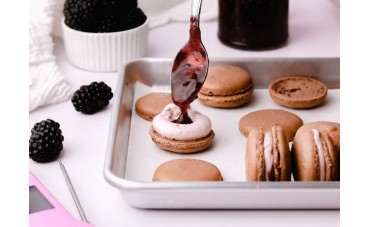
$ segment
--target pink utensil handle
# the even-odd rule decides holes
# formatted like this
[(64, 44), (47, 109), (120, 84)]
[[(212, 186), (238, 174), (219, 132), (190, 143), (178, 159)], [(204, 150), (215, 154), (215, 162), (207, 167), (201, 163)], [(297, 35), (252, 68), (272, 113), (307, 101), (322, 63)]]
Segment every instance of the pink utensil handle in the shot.
[[(30, 201), (29, 227), (48, 227), (52, 226), (57, 227), (64, 227), (68, 226), (81, 227), (92, 227), (91, 223), (84, 222), (76, 219), (71, 215), (67, 211), (59, 202), (33, 174), (29, 172)], [(42, 200), (41, 203), (48, 204), (46, 208), (31, 212), (31, 204), (32, 203)], [(35, 197), (36, 201), (32, 199)], [(32, 195), (30, 194), (32, 189)]]

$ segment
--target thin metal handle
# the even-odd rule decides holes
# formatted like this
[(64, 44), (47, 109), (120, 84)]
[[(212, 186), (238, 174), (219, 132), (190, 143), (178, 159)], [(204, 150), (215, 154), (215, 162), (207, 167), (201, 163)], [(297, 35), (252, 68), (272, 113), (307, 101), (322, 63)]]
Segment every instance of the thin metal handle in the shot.
[(202, 0), (192, 0), (191, 11), (191, 16), (194, 17), (198, 18), (199, 19), (201, 8)]
[(71, 181), (65, 168), (60, 159), (58, 159), (58, 161), (60, 165), (61, 170), (63, 174), (68, 186), (73, 198), (76, 205), (81, 218), (83, 221), (88, 222), (78, 198), (76, 193), (74, 189)]

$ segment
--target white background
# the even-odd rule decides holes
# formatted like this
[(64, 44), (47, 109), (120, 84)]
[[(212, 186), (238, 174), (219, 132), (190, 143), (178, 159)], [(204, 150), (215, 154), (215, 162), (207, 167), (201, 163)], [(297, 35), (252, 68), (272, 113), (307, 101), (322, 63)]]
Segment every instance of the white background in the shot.
[[(4, 32), (1, 41), (2, 76), (6, 79), (1, 90), (3, 101), (1, 124), (6, 126), (1, 132), (1, 137), (3, 157), (1, 167), (1, 175), (4, 183), (1, 195), (2, 211), (2, 223), (18, 223), (10, 226), (28, 226), (27, 198), (28, 166), (72, 215), (78, 218), (78, 213), (56, 163), (41, 165), (29, 161), (26, 155), (29, 130), (35, 122), (45, 118), (54, 118), (60, 122), (67, 137), (64, 153), (73, 153), (73, 158), (66, 155), (62, 158), (73, 181), (88, 219), (96, 226), (180, 226), (241, 226), (254, 225), (263, 226), (267, 225), (302, 226), (339, 226), (339, 211), (223, 211), (171, 211), (141, 210), (132, 208), (125, 204), (115, 189), (104, 181), (102, 174), (105, 144), (109, 122), (110, 108), (92, 117), (83, 117), (71, 111), (69, 102), (41, 108), (30, 114), (28, 123), (27, 79), (21, 79), (27, 76), (27, 35), (26, 30), (27, 10), (26, 5), (14, 4), (3, 8), (1, 26)], [(361, 206), (369, 203), (368, 189), (365, 185), (366, 181), (365, 170), (368, 160), (367, 146), (364, 145), (368, 132), (361, 133), (361, 128), (367, 128), (369, 111), (362, 107), (368, 97), (367, 90), (368, 74), (366, 69), (369, 34), (362, 32), (370, 18), (366, 18), (368, 6), (342, 1), (341, 8), (341, 37), (341, 123), (342, 131), (341, 194), (341, 224), (347, 226), (366, 225), (368, 208)], [(300, 32), (292, 30), (288, 46), (268, 53), (242, 52), (226, 48), (215, 39), (216, 23), (202, 24), (203, 39), (212, 49), (208, 49), (210, 56), (236, 56), (263, 55), (270, 56), (275, 54), (283, 56), (324, 56), (331, 57), (339, 56), (339, 15), (336, 8), (324, 1), (290, 1), (302, 3), (300, 14), (290, 17), (290, 23), (295, 23), (295, 18), (305, 21), (313, 20), (317, 22), (301, 31), (312, 30), (299, 37)], [(115, 83), (115, 73), (104, 74), (84, 72), (71, 66), (66, 59), (61, 41), (57, 39), (56, 54), (60, 67), (67, 76), (70, 83), (74, 88), (95, 80), (102, 80), (114, 87)], [(172, 57), (183, 43), (181, 37), (170, 43), (158, 38), (162, 35), (170, 34), (175, 29), (176, 36), (180, 36), (182, 30), (176, 23), (150, 31), (148, 56)], [(25, 16), (24, 20), (8, 20), (14, 17), (14, 12)], [(315, 7), (309, 15), (303, 12), (311, 7)], [(77, 121), (84, 130), (73, 126)], [(306, 39), (310, 40), (310, 44), (300, 42)], [(324, 14), (311, 14), (320, 11)], [(44, 170), (54, 169), (50, 173)], [(79, 176), (72, 173), (79, 172)], [(322, 40), (316, 37), (321, 36)]]

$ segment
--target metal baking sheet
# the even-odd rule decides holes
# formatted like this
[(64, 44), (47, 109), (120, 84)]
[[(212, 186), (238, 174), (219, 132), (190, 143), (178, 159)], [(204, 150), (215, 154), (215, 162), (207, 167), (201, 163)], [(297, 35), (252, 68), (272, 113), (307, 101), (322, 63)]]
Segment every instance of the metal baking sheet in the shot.
[[(162, 150), (153, 143), (148, 133), (151, 123), (141, 118), (135, 113), (134, 106), (136, 100), (147, 93), (155, 91), (170, 91), (170, 73), (172, 66), (172, 59), (143, 58), (131, 62), (125, 65), (119, 73), (116, 87), (104, 167), (104, 176), (107, 182), (118, 189), (125, 201), (132, 206), (139, 208), (162, 209), (340, 209), (340, 182), (272, 182), (246, 182), (245, 177), (245, 150), (247, 139), (239, 133), (238, 122), (241, 117), (249, 112), (267, 108), (287, 110), (300, 116), (305, 123), (322, 120), (340, 122), (340, 58), (264, 58), (210, 59), (210, 65), (223, 64), (230, 64), (242, 67), (249, 71), (254, 81), (255, 92), (250, 103), (239, 108), (229, 109), (219, 109), (205, 106), (195, 100), (191, 106), (210, 117), (213, 129), (216, 135), (212, 147), (204, 152), (192, 154), (177, 154)], [(325, 83), (329, 89), (326, 101), (323, 105), (316, 108), (301, 110), (289, 109), (278, 105), (270, 98), (267, 87), (273, 79), (286, 75), (307, 75), (316, 77)], [(162, 163), (177, 158), (198, 158), (215, 164), (221, 171), (223, 178), (223, 182), (152, 182), (151, 179), (156, 167)]]

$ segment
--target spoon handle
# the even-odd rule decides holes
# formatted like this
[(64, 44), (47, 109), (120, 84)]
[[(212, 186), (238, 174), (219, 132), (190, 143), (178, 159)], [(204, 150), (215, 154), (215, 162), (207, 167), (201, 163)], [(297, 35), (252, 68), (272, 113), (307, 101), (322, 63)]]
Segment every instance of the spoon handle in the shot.
[(199, 19), (200, 12), (201, 8), (202, 0), (192, 0), (191, 9), (191, 16), (196, 18)]

